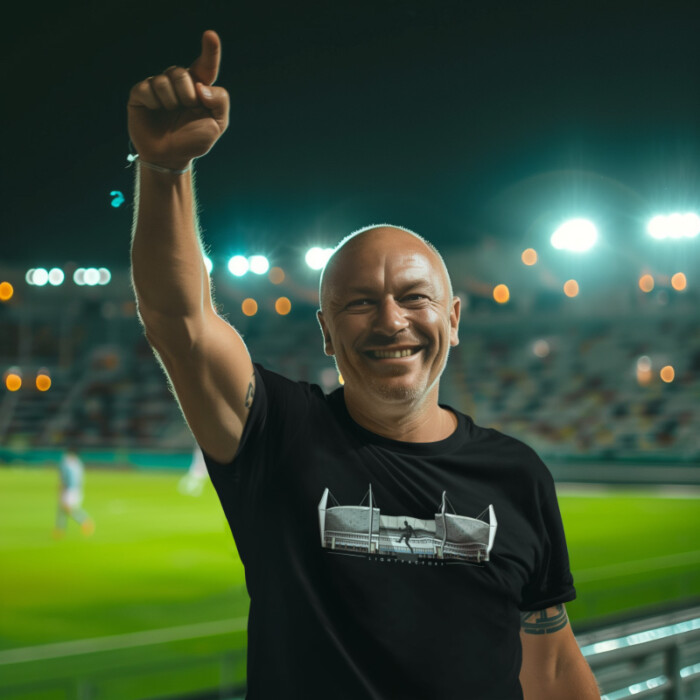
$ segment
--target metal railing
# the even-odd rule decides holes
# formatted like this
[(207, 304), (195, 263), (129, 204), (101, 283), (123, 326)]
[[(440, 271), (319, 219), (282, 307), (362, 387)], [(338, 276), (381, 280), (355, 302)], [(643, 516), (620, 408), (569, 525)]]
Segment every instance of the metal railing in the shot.
[(602, 694), (602, 700), (622, 700), (629, 697), (665, 700), (694, 700), (700, 697), (700, 607), (669, 615), (659, 616), (595, 631), (577, 636), (577, 640), (598, 681)]
[[(601, 629), (577, 635), (577, 640), (599, 683), (603, 700), (623, 700), (631, 697), (652, 700), (700, 700), (700, 606), (683, 611)], [(103, 689), (115, 680), (115, 673), (121, 678), (131, 677), (136, 684), (139, 678), (175, 669), (183, 669), (216, 664), (218, 681), (215, 686), (172, 697), (184, 697), (201, 700), (215, 698), (231, 700), (243, 697), (245, 690), (235, 669), (242, 669), (245, 653), (229, 651), (156, 663), (145, 657), (142, 663), (122, 667), (112, 672), (106, 670), (72, 679), (20, 683), (13, 687), (0, 690), (0, 697), (7, 698), (19, 697), (26, 698), (50, 689), (63, 691), (64, 697), (76, 700), (95, 700), (102, 696)]]

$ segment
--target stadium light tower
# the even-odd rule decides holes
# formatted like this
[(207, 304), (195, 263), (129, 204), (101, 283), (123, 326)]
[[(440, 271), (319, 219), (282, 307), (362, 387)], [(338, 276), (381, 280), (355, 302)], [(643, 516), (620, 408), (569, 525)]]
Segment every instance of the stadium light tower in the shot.
[(228, 262), (228, 269), (233, 276), (241, 277), (247, 273), (249, 269), (249, 263), (248, 259), (241, 255), (237, 255), (230, 258)]
[(694, 238), (700, 234), (700, 216), (693, 212), (688, 212), (684, 213), (674, 213), (667, 215), (658, 215), (653, 217), (648, 223), (647, 230), (650, 235), (658, 240), (671, 239)]
[(263, 255), (253, 255), (248, 258), (249, 268), (252, 273), (259, 275), (263, 275), (269, 270), (270, 266), (268, 259)]
[(598, 237), (598, 233), (595, 225), (590, 220), (581, 218), (569, 220), (560, 225), (552, 235), (550, 240), (553, 247), (562, 250), (567, 250), (573, 252), (585, 252), (591, 249), (595, 244)]
[(308, 250), (305, 256), (306, 263), (312, 270), (321, 270), (325, 265), (333, 252), (333, 248), (322, 248), (315, 246)]

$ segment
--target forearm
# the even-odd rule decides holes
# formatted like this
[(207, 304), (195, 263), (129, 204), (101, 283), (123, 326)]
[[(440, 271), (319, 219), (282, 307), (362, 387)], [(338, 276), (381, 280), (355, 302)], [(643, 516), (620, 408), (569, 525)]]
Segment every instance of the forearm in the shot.
[(557, 666), (555, 674), (549, 675), (545, 672), (528, 674), (527, 676), (520, 676), (525, 700), (600, 700), (600, 693), (594, 676), (589, 666), (580, 654)]
[(208, 275), (203, 260), (196, 218), (194, 187), (191, 172), (180, 175), (163, 174), (139, 166), (136, 178), (136, 200), (131, 252), (133, 281), (141, 315), (148, 328), (149, 322), (177, 322), (182, 319), (196, 317), (211, 306)]

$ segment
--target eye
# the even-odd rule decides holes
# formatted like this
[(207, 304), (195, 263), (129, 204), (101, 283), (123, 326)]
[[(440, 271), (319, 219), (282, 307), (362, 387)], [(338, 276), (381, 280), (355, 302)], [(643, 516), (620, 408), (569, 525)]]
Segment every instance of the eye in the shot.
[(349, 301), (347, 305), (349, 307), (359, 307), (371, 305), (374, 302), (368, 298), (360, 298)]
[(424, 301), (428, 299), (427, 295), (416, 293), (410, 294), (403, 297), (402, 301), (406, 303), (415, 303)]

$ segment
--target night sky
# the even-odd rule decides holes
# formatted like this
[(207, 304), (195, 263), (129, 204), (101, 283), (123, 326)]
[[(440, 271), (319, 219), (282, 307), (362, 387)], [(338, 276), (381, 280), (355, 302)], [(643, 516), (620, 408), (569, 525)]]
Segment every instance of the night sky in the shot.
[[(203, 223), (213, 256), (264, 249), (271, 254), (316, 243), (331, 244), (360, 225), (388, 221), (415, 229), (441, 246), (474, 243), (487, 236), (520, 240), (545, 211), (605, 212), (616, 217), (621, 236), (646, 215), (671, 208), (698, 209), (700, 202), (700, 47), (697, 3), (652, 2), (518, 3), (410, 0), (299, 3), (231, 2), (166, 3), (143, 2), (23, 4), (3, 31), (2, 262), (35, 265), (127, 265), (133, 172), (125, 168), (128, 150), (125, 105), (131, 85), (174, 64), (187, 65), (198, 55), (202, 30), (216, 29), (223, 41), (223, 61), (219, 81), (233, 95), (230, 129), (196, 168)], [(112, 190), (122, 190), (128, 201), (116, 210), (110, 205)]]

